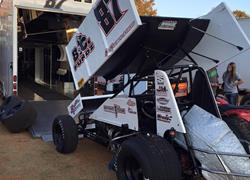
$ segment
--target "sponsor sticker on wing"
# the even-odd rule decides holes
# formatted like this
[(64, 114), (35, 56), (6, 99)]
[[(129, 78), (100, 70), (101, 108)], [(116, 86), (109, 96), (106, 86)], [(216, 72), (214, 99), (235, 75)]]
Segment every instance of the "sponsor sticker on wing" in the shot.
[(133, 100), (129, 99), (127, 103), (128, 106), (134, 107), (136, 104)]
[(173, 31), (175, 28), (177, 24), (177, 21), (169, 20), (164, 20), (166, 21), (162, 21), (159, 26), (158, 29), (162, 30), (166, 30)]

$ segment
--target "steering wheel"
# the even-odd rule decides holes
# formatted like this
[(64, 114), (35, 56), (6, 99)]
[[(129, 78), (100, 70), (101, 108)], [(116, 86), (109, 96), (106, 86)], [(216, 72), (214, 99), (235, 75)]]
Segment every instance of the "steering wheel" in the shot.
[(142, 100), (142, 103), (141, 110), (144, 115), (150, 119), (155, 119), (155, 111), (156, 113), (155, 105), (154, 101), (144, 100)]

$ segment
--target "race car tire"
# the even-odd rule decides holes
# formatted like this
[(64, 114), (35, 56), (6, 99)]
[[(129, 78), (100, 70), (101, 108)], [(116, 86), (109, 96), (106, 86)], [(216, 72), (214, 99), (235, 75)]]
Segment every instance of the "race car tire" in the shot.
[(56, 150), (61, 153), (66, 154), (74, 152), (76, 150), (78, 143), (78, 128), (74, 120), (71, 116), (67, 115), (63, 115), (55, 118), (52, 129), (53, 141), (56, 147)]
[(117, 170), (116, 174), (118, 180), (140, 179), (161, 180), (177, 180), (181, 179), (181, 169), (180, 162), (176, 153), (174, 149), (166, 140), (162, 138), (157, 136), (153, 137), (143, 136), (138, 136), (129, 139), (123, 142), (117, 154)]
[(239, 139), (241, 139), (245, 140), (250, 141), (250, 122), (247, 121), (239, 117), (235, 116), (225, 116), (227, 117), (223, 117), (223, 119), (227, 124), (230, 128), (235, 134)]
[(2, 112), (0, 117), (0, 121), (4, 118), (1, 116), (5, 113), (3, 112), (7, 112), (9, 111), (14, 107), (21, 103), (22, 101), (21, 99), (15, 96), (10, 96), (6, 98), (0, 106), (0, 112)]
[(240, 105), (250, 105), (250, 94), (243, 96), (242, 101), (241, 99)]
[(2, 122), (9, 131), (13, 133), (18, 133), (26, 130), (32, 126), (36, 120), (37, 114), (35, 110), (29, 102), (20, 100), (21, 99), (15, 98), (6, 98), (8, 99), (6, 103), (3, 107), (3, 111), (4, 111), (1, 116), (1, 120)]

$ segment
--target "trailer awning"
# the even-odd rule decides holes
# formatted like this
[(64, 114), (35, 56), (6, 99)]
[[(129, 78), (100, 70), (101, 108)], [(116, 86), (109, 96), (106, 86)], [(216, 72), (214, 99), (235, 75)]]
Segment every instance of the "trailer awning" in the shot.
[(161, 67), (162, 68), (173, 65), (177, 63), (181, 60), (199, 43), (205, 33), (198, 31), (190, 27), (195, 27), (203, 31), (206, 31), (209, 24), (209, 20), (203, 19), (197, 19), (193, 20), (184, 18), (177, 18), (155, 17), (141, 17), (143, 25), (139, 27), (117, 51), (110, 57), (98, 71), (95, 75), (103, 75), (106, 79), (110, 79), (123, 72), (126, 73), (151, 73), (157, 68)]

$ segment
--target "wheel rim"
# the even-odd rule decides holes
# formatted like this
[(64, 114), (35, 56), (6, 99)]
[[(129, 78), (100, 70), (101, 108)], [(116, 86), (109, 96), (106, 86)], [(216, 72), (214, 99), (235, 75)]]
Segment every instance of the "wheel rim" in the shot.
[(129, 157), (125, 163), (125, 175), (127, 180), (148, 180), (150, 179), (146, 178), (145, 173), (144, 175), (143, 170), (141, 166), (137, 160), (135, 158), (131, 157), (130, 158)]
[(53, 130), (53, 139), (55, 146), (56, 144), (57, 149), (62, 149), (63, 143), (63, 139), (62, 130), (60, 126), (58, 125), (56, 125)]

